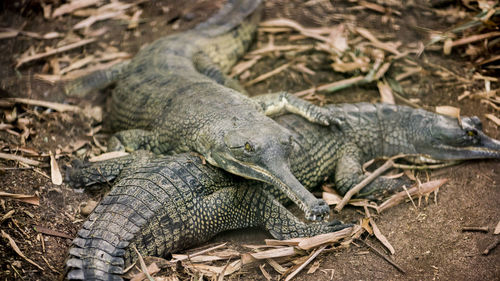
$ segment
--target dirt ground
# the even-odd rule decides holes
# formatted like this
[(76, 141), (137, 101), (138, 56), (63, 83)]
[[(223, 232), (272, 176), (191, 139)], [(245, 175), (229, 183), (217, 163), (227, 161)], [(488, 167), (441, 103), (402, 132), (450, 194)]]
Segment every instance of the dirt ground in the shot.
[[(317, 259), (320, 263), (319, 269), (311, 274), (302, 271), (295, 280), (500, 280), (500, 249), (494, 249), (488, 256), (481, 253), (499, 237), (492, 232), (500, 219), (500, 160), (468, 161), (453, 167), (427, 172), (430, 178), (448, 178), (449, 182), (439, 190), (436, 204), (432, 198), (416, 208), (410, 203), (404, 203), (376, 216), (376, 223), (395, 249), (392, 260), (405, 270), (405, 275), (363, 245), (355, 244), (344, 250), (324, 252)], [(0, 191), (21, 194), (37, 194), (41, 204), (37, 206), (9, 199), (0, 199), (0, 229), (4, 238), (0, 239), (0, 280), (53, 280), (60, 276), (71, 239), (39, 233), (41, 226), (73, 237), (85, 219), (80, 210), (89, 199), (100, 200), (102, 194), (76, 192), (66, 185), (53, 185), (50, 178), (49, 151), (57, 154), (60, 167), (74, 159), (100, 152), (99, 145), (105, 144), (107, 134), (96, 131), (101, 122), (79, 113), (50, 111), (40, 107), (16, 105), (16, 112), (10, 107), (4, 107), (0, 127), (0, 147), (3, 153), (13, 153), (41, 161), (42, 165), (35, 169), (23, 166), (15, 161), (0, 160)], [(266, 1), (264, 18), (288, 17), (305, 26), (332, 26), (342, 23), (365, 28), (385, 40), (400, 41), (403, 46), (428, 41), (430, 30), (444, 31), (472, 17), (478, 12), (453, 1), (408, 1), (407, 6), (396, 6), (383, 12), (367, 8), (366, 1), (330, 1), (334, 5), (322, 6), (325, 1)], [(498, 126), (484, 117), (487, 113), (499, 114), (492, 106), (478, 99), (457, 99), (466, 91), (473, 93), (484, 90), (484, 79), (470, 79), (475, 72), (499, 78), (498, 68), (480, 66), (459, 47), (447, 56), (441, 51), (425, 51), (418, 56), (410, 54), (423, 70), (401, 83), (407, 100), (418, 100), (419, 105), (430, 110), (439, 105), (451, 105), (461, 109), (461, 115), (479, 115), (487, 135), (500, 139)], [(64, 53), (72, 57), (111, 47), (133, 54), (143, 45), (165, 35), (191, 28), (214, 12), (223, 1), (190, 1), (150, 1), (138, 5), (143, 11), (139, 25), (131, 30), (121, 20), (109, 20), (96, 23), (93, 30), (106, 26), (107, 30), (96, 42)], [(38, 53), (59, 42), (60, 38), (44, 40), (21, 34), (16, 37), (0, 40), (0, 96), (5, 97), (20, 97), (105, 107), (105, 95), (90, 100), (63, 99), (50, 84), (38, 81), (33, 74), (47, 72), (51, 67), (48, 59), (33, 61), (15, 69), (16, 59), (32, 45)], [(0, 3), (0, 27), (21, 29), (41, 34), (56, 31), (66, 35), (81, 18), (69, 15), (45, 20), (42, 6), (60, 7), (62, 0), (17, 0)], [(248, 92), (255, 94), (285, 90), (293, 92), (350, 77), (332, 71), (328, 57), (317, 55), (315, 60), (306, 62), (308, 68), (315, 72), (311, 75), (289, 68), (261, 82), (247, 87)], [(316, 102), (380, 102), (376, 83), (369, 83), (330, 94), (316, 94), (308, 98)], [(270, 236), (262, 230), (228, 232), (218, 236), (211, 242), (230, 241), (236, 245), (249, 242), (261, 243)], [(271, 55), (255, 63), (246, 78), (239, 77), (244, 83), (295, 58), (281, 55)], [(243, 280), (266, 280), (258, 268), (253, 266), (234, 277)], [(355, 221), (363, 217), (359, 209), (349, 208), (339, 216), (346, 221)], [(27, 262), (14, 251), (6, 236), (10, 236), (24, 255), (40, 266), (43, 270)], [(256, 49), (269, 42), (269, 33), (259, 32), (256, 42), (250, 49)], [(466, 226), (488, 226), (489, 233), (461, 231)], [(276, 35), (276, 44), (292, 42), (288, 33)], [(379, 249), (383, 248), (373, 237), (367, 241)], [(499, 81), (490, 81), (491, 89), (499, 89)], [(280, 276), (267, 265), (274, 281)], [(372, 1), (392, 7), (392, 1)], [(18, 124), (10, 129), (2, 125), (12, 123)], [(444, 3), (433, 8), (429, 3)], [(18, 125), (28, 119), (26, 127)]]

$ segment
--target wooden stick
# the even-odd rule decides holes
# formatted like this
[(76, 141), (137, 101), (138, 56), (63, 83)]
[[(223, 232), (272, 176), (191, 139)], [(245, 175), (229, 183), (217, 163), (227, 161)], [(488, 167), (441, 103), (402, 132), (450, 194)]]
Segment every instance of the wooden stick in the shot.
[(8, 240), (10, 245), (15, 252), (22, 258), (26, 261), (35, 266), (42, 271), (44, 271), (44, 268), (39, 265), (32, 260), (26, 257), (21, 251), (14, 240), (11, 237), (11, 236), (2, 230), (1, 229), (1, 233), (2, 237)]
[(462, 232), (467, 232), (465, 231), (474, 232), (483, 232), (487, 233), (489, 230), (490, 229), (486, 226), (480, 227), (469, 226), (465, 226), (467, 227), (462, 227)]
[(27, 104), (28, 105), (39, 106), (48, 108), (53, 109), (60, 112), (70, 111), (74, 111), (76, 112), (81, 110), (81, 108), (80, 107), (71, 105), (52, 102), (45, 101), (41, 100), (37, 100), (24, 98), (8, 98), (4, 100), (11, 101), (17, 103)]
[(141, 254), (140, 254), (135, 245), (133, 245), (133, 248), (136, 253), (137, 254), (141, 269), (141, 270), (146, 276), (149, 281), (155, 281), (150, 274), (149, 275), (148, 269)]
[(335, 208), (335, 212), (340, 212), (343, 208), (346, 205), (353, 195), (357, 194), (360, 190), (384, 172), (393, 166), (394, 163), (393, 160), (396, 157), (389, 158), (382, 166), (377, 169), (354, 187), (347, 192), (341, 201)]
[(496, 237), (495, 241), (489, 245), (488, 246), (483, 252), (483, 255), (487, 255), (500, 244), (500, 238), (498, 237)]
[(311, 254), (309, 258), (293, 272), (285, 278), (285, 281), (289, 281), (290, 280), (295, 276), (319, 255), (327, 246), (328, 245), (325, 245), (323, 246), (315, 251), (315, 252)]
[(41, 162), (27, 158), (20, 156), (12, 154), (2, 153), (0, 151), (0, 159), (12, 160), (17, 161), (24, 163), (28, 165), (36, 166), (40, 166), (41, 164)]
[(32, 61), (36, 60), (53, 55), (73, 49), (93, 42), (97, 40), (94, 38), (89, 38), (77, 42), (60, 47), (43, 53), (35, 54), (35, 55), (22, 58), (17, 61), (16, 68), (17, 68), (26, 63)]
[(365, 245), (375, 253), (379, 256), (381, 257), (394, 267), (399, 271), (404, 274), (406, 274), (406, 271), (401, 267), (384, 254), (382, 253), (371, 245), (369, 244), (365, 241), (358, 239), (356, 240), (358, 241)]
[(206, 253), (225, 246), (228, 243), (223, 243), (216, 246), (194, 253), (190, 255), (189, 254), (184, 257), (170, 261), (173, 263), (180, 261), (182, 261), (190, 258), (193, 257), (204, 254)]

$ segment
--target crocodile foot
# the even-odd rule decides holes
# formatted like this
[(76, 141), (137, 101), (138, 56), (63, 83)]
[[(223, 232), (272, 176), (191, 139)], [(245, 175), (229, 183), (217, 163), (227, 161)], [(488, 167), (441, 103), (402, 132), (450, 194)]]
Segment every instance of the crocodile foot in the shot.
[(331, 221), (324, 224), (327, 229), (327, 232), (334, 232), (350, 227), (354, 226), (354, 224), (345, 224), (338, 220), (335, 219)]
[(325, 201), (321, 199), (317, 199), (316, 201), (309, 209), (305, 214), (305, 218), (310, 221), (321, 221), (329, 219), (330, 209), (328, 205)]

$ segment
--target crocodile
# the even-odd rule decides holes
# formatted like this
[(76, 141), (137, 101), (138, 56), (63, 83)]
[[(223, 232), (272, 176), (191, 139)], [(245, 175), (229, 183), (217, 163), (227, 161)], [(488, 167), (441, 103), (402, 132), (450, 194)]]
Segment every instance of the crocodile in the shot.
[(325, 125), (340, 124), (341, 120), (327, 113), (324, 109), (284, 92), (249, 97), (241, 93), (242, 89), (235, 81), (226, 75), (230, 68), (245, 51), (250, 43), (260, 17), (260, 0), (230, 0), (217, 13), (191, 30), (161, 38), (140, 50), (133, 59), (121, 63), (109, 69), (98, 71), (77, 80), (66, 87), (67, 95), (80, 95), (113, 83), (111, 109), (107, 119), (110, 129), (117, 132), (109, 141), (109, 149), (132, 151), (145, 148), (159, 154), (168, 154), (192, 151), (201, 154), (208, 163), (240, 176), (265, 182), (280, 188), (304, 212), (309, 220), (315, 221), (324, 219), (329, 213), (328, 205), (322, 200), (315, 198), (291, 173), (289, 165), (289, 155), (292, 148), (292, 136), (289, 131), (278, 125), (270, 116), (290, 112), (304, 117), (310, 121)]
[[(119, 177), (111, 191), (103, 200), (84, 224), (73, 244), (67, 266), (69, 271), (67, 277), (71, 280), (119, 280), (124, 267), (134, 262), (137, 258), (134, 247), (143, 255), (162, 256), (204, 242), (214, 235), (224, 230), (258, 225), (268, 230), (273, 237), (280, 239), (311, 235), (338, 230), (350, 226), (337, 221), (306, 224), (300, 221), (282, 205), (290, 203), (286, 195), (274, 186), (240, 178), (209, 165), (202, 165), (201, 158), (186, 154), (153, 158), (147, 154), (139, 154), (82, 166), (78, 164), (67, 173), (69, 181), (73, 186), (89, 186), (96, 183), (105, 183)], [(326, 127), (311, 123), (295, 115), (284, 115), (276, 118), (277, 122), (295, 134), (291, 165), (294, 175), (308, 188), (315, 188), (328, 177), (333, 177), (338, 191), (343, 194), (364, 178), (361, 167), (364, 161), (381, 156), (391, 156), (401, 153), (419, 155), (421, 160), (436, 161), (494, 158), (500, 160), (500, 142), (485, 135), (478, 117), (463, 117), (460, 122), (454, 118), (443, 116), (423, 110), (393, 105), (360, 103), (328, 106), (328, 110), (337, 116), (344, 115), (345, 123), (340, 129), (335, 126)], [(361, 190), (360, 196), (379, 200), (400, 189), (405, 180), (379, 177)]]

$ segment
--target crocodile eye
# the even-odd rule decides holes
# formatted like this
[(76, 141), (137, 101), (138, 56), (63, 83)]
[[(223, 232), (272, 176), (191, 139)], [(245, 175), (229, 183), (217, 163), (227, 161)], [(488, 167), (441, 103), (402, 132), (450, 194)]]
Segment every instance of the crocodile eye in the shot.
[(477, 135), (477, 131), (473, 130), (467, 130), (466, 134), (471, 137), (472, 137)]
[(253, 145), (251, 145), (247, 142), (244, 147), (246, 151), (251, 152), (254, 150), (252, 146)]

